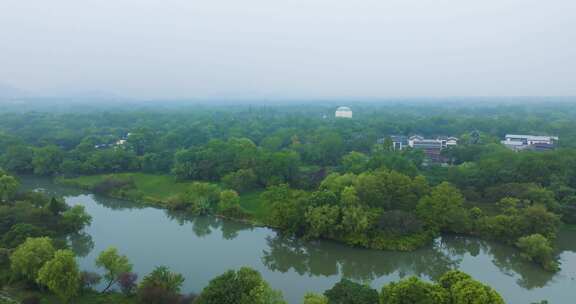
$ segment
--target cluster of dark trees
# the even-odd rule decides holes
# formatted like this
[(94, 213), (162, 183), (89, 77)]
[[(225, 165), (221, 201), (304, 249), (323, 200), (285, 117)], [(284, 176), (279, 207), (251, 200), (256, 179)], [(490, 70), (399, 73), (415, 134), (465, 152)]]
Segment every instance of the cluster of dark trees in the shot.
[(19, 192), (19, 183), (16, 178), (0, 171), (0, 264), (6, 261), (7, 255), (15, 248), (24, 242), (28, 237), (50, 237), (55, 239), (58, 246), (65, 246), (66, 242), (65, 237), (78, 232), (91, 222), (91, 217), (85, 211), (84, 207), (80, 205), (70, 207), (60, 199), (48, 197), (40, 193), (34, 192)]
[[(442, 232), (479, 235), (507, 242), (523, 250), (527, 257), (551, 269), (556, 269), (551, 246), (561, 221), (574, 223), (576, 215), (576, 109), (568, 103), (487, 104), (482, 106), (461, 106), (448, 103), (360, 104), (354, 107), (355, 119), (332, 119), (333, 106), (221, 107), (202, 107), (155, 110), (145, 109), (118, 109), (114, 112), (100, 111), (0, 113), (0, 166), (11, 172), (44, 175), (78, 175), (121, 172), (140, 172), (172, 174), (181, 180), (198, 180), (190, 190), (171, 200), (170, 207), (201, 213), (220, 212), (232, 217), (248, 217), (238, 205), (238, 195), (256, 189), (266, 189), (261, 198), (269, 212), (265, 222), (288, 233), (311, 238), (329, 238), (360, 246), (405, 250), (414, 249)], [(392, 134), (451, 135), (460, 137), (459, 145), (443, 152), (450, 161), (450, 166), (425, 164), (423, 152), (416, 150), (392, 151), (389, 139), (377, 144), (378, 139)], [(560, 136), (558, 150), (543, 152), (513, 152), (500, 145), (498, 140), (506, 133), (548, 134)], [(223, 193), (208, 182), (219, 183), (221, 187), (235, 191)]]

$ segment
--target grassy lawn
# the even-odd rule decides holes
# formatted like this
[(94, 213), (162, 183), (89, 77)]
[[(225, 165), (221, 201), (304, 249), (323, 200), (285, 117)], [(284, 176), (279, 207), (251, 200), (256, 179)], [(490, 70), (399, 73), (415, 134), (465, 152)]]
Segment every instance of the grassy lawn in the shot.
[[(108, 174), (84, 176), (60, 180), (65, 184), (71, 185), (86, 189), (90, 189), (96, 184), (111, 176), (133, 179), (138, 192), (142, 194), (144, 199), (149, 202), (162, 202), (173, 196), (183, 192), (194, 182), (190, 181), (179, 182), (173, 176), (167, 175), (150, 174), (142, 173), (118, 173), (116, 174)], [(249, 213), (253, 215), (255, 220), (262, 223), (267, 214), (268, 210), (262, 204), (259, 197), (264, 190), (261, 189), (241, 194), (241, 206)]]
[(94, 185), (102, 181), (109, 176), (114, 176), (126, 178), (131, 178), (134, 180), (137, 190), (142, 193), (147, 200), (156, 201), (163, 201), (174, 195), (185, 191), (192, 181), (180, 182), (176, 181), (175, 178), (169, 175), (162, 175), (139, 173), (120, 173), (116, 174), (109, 174), (85, 176), (63, 180), (66, 182), (71, 182), (83, 188), (89, 189)]

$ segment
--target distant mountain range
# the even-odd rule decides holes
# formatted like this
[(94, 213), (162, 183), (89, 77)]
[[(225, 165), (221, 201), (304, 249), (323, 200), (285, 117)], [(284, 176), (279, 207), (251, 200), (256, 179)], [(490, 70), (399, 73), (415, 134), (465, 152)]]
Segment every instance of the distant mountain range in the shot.
[(21, 98), (30, 96), (30, 93), (18, 88), (2, 83), (0, 83), (0, 98), (3, 99)]
[(0, 82), (0, 100), (27, 99), (51, 99), (55, 98), (62, 99), (73, 99), (80, 100), (84, 99), (111, 100), (127, 99), (110, 92), (95, 90), (69, 89), (70, 88), (55, 88), (39, 91), (28, 91)]

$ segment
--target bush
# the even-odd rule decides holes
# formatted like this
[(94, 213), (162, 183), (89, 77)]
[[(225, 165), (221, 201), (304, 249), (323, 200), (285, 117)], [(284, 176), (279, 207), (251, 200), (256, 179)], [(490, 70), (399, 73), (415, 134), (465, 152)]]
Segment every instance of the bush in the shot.
[(555, 271), (559, 269), (558, 262), (554, 258), (554, 251), (549, 242), (547, 238), (539, 234), (535, 234), (526, 236), (519, 239), (516, 244), (522, 252), (523, 257), (529, 260), (540, 264), (547, 270), (551, 271)]
[(327, 290), (324, 294), (328, 299), (328, 303), (333, 304), (370, 304), (379, 303), (379, 296), (377, 291), (373, 289), (366, 285), (359, 284), (346, 279), (342, 279), (342, 280), (334, 285), (331, 289)]

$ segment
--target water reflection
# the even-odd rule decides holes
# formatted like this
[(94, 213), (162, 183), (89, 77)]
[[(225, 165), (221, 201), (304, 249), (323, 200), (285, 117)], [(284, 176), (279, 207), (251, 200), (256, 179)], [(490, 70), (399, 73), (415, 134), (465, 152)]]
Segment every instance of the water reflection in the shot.
[[(228, 269), (247, 265), (258, 269), (269, 280), (291, 297), (291, 303), (297, 303), (305, 292), (314, 290), (320, 292), (330, 287), (342, 277), (364, 282), (371, 282), (374, 287), (378, 288), (388, 281), (412, 275), (434, 280), (450, 269), (459, 268), (497, 288), (510, 303), (527, 303), (540, 299), (558, 300), (576, 289), (573, 270), (576, 259), (576, 230), (563, 229), (556, 242), (564, 263), (562, 273), (554, 274), (544, 271), (539, 267), (522, 259), (517, 250), (503, 244), (462, 236), (443, 236), (429, 246), (413, 252), (390, 252), (353, 248), (329, 241), (304, 241), (279, 235), (270, 229), (253, 227), (248, 225), (215, 217), (196, 217), (184, 212), (176, 212), (150, 208), (135, 203), (92, 195), (85, 192), (56, 186), (45, 182), (45, 186), (36, 183), (35, 187), (50, 195), (66, 197), (69, 203), (83, 203), (94, 217), (94, 222), (85, 233), (69, 236), (69, 244), (86, 262), (85, 267), (92, 267), (95, 254), (111, 244), (121, 246), (143, 273), (148, 272), (160, 259), (185, 273), (190, 284), (186, 290), (196, 291), (216, 275)], [(149, 248), (151, 240), (155, 242), (154, 248)], [(148, 235), (149, 239), (144, 240), (140, 235)]]
[(167, 217), (172, 220), (177, 222), (180, 225), (191, 224), (194, 235), (201, 238), (210, 235), (211, 233), (219, 231), (225, 240), (232, 240), (238, 237), (239, 232), (243, 230), (249, 230), (253, 228), (253, 226), (234, 221), (224, 220), (220, 218), (212, 216), (193, 216), (186, 212), (165, 210), (165, 212)]
[(91, 236), (84, 232), (76, 233), (68, 236), (68, 241), (72, 250), (76, 253), (76, 255), (80, 257), (84, 257), (88, 255), (94, 248), (94, 242)]
[(263, 251), (262, 261), (270, 270), (284, 272), (293, 270), (302, 275), (315, 276), (324, 276), (339, 275), (359, 281), (371, 281), (383, 276), (397, 273), (402, 277), (409, 275), (416, 275), (435, 279), (445, 272), (458, 266), (460, 260), (460, 256), (452, 256), (443, 250), (440, 250), (441, 242), (437, 242), (432, 248), (420, 250), (413, 252), (386, 252), (347, 247), (334, 243), (325, 241), (317, 242), (305, 242), (297, 239), (277, 236), (267, 238), (268, 248)]

